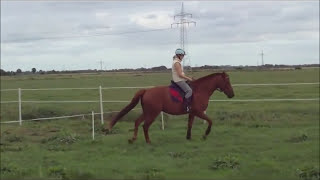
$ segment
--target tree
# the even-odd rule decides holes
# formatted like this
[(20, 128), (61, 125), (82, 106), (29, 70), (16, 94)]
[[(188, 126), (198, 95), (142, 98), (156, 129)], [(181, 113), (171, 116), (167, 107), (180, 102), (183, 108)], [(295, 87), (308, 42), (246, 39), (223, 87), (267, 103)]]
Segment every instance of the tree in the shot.
[(158, 71), (167, 70), (166, 66), (160, 66), (158, 67), (152, 67), (151, 69), (154, 71)]
[(21, 69), (17, 69), (16, 73), (22, 73), (22, 70)]
[(35, 72), (36, 74), (36, 68), (32, 68), (33, 75)]
[(7, 72), (2, 69), (0, 69), (0, 75), (3, 76), (7, 75)]

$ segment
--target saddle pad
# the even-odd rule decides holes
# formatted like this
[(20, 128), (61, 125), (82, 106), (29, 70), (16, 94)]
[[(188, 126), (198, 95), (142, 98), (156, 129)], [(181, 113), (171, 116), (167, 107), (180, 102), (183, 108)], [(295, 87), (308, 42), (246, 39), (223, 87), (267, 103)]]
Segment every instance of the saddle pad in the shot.
[(177, 102), (181, 102), (181, 103), (183, 102), (183, 98), (185, 94), (183, 90), (177, 85), (173, 82), (171, 82), (171, 85), (169, 87), (170, 95), (173, 101)]

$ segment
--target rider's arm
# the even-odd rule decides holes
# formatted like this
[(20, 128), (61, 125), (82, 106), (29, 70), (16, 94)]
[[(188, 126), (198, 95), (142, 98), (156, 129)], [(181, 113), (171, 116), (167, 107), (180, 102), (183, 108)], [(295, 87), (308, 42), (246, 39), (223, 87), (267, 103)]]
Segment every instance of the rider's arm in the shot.
[(192, 79), (191, 78), (186, 76), (183, 74), (182, 73), (181, 64), (179, 63), (175, 63), (174, 66), (176, 70), (179, 77), (182, 78), (186, 79), (187, 80), (192, 81)]

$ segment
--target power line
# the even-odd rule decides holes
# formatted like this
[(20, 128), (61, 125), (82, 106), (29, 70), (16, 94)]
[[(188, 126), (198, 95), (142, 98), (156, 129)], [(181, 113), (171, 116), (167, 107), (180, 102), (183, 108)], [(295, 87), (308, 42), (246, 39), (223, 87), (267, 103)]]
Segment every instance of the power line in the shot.
[(20, 41), (35, 41), (42, 40), (59, 39), (65, 39), (78, 38), (95, 37), (101, 36), (116, 35), (130, 34), (141, 33), (148, 32), (163, 31), (172, 29), (170, 28), (163, 28), (161, 29), (143, 30), (135, 31), (131, 31), (115, 33), (103, 33), (99, 34), (85, 35), (83, 35), (68, 36), (46, 37), (30, 38), (18, 39), (14, 40), (15, 42)]

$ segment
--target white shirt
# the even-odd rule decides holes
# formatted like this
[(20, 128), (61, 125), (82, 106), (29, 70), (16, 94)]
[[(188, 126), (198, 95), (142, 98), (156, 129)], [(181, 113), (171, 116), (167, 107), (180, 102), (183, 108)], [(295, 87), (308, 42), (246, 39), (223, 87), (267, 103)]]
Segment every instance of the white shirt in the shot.
[(182, 67), (181, 62), (179, 58), (177, 57), (175, 57), (172, 64), (172, 79), (174, 82), (185, 81), (186, 81), (186, 79), (179, 77), (179, 76), (174, 65), (176, 64), (174, 63), (179, 63), (181, 66), (182, 74), (184, 75), (185, 73), (184, 72), (183, 65)]

